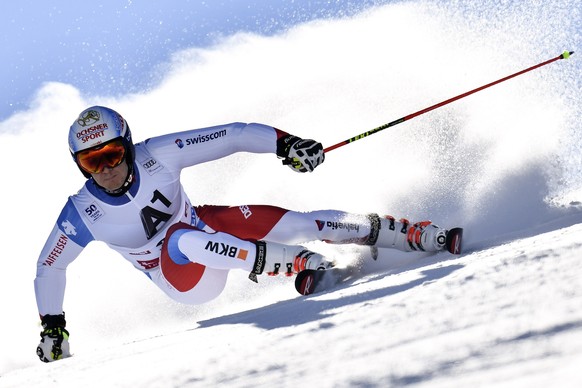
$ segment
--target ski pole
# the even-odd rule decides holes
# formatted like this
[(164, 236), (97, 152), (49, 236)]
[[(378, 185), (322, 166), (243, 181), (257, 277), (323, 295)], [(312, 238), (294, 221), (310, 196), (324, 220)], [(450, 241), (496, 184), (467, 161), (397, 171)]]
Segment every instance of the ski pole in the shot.
[(561, 55), (518, 72), (467, 92), (441, 102), (391, 122), (370, 130), (361, 134), (328, 147), (324, 149), (325, 153), (340, 147), (346, 145), (381, 131), (385, 129), (396, 125), (433, 110), (465, 97), (482, 90), (510, 79), (561, 59), (566, 59), (575, 52), (571, 51), (564, 51)]

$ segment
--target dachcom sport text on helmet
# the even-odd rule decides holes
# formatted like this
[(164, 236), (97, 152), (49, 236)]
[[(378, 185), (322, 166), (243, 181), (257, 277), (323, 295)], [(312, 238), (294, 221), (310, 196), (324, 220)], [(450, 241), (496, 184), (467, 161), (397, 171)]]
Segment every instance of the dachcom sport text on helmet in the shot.
[[(77, 164), (76, 156), (78, 152), (99, 146), (116, 138), (120, 138), (126, 150), (126, 159), (131, 170), (132, 169), (135, 155), (134, 147), (131, 136), (131, 131), (124, 118), (117, 112), (109, 108), (101, 106), (93, 106), (84, 110), (70, 127), (68, 139), (69, 145), (69, 149), (74, 160)], [(90, 178), (92, 176), (77, 165), (86, 178)]]

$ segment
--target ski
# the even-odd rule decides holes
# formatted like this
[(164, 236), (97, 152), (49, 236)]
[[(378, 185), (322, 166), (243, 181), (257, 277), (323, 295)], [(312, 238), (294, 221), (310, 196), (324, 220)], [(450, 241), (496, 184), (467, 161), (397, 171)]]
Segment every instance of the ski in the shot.
[[(326, 290), (346, 280), (359, 272), (357, 268), (352, 266), (343, 268), (336, 267), (325, 270), (319, 270), (307, 269), (298, 273), (295, 280), (295, 289), (302, 295), (308, 295)], [(463, 228), (457, 227), (451, 229), (447, 232), (445, 244), (446, 250), (452, 254), (458, 255), (461, 254), (462, 246)], [(377, 260), (377, 248), (372, 247), (372, 259)]]
[(447, 250), (452, 254), (456, 254), (457, 255), (461, 254), (462, 244), (463, 228), (456, 227), (451, 229), (447, 232), (445, 245)]
[(338, 284), (347, 279), (358, 271), (356, 267), (351, 267), (339, 268), (335, 267), (324, 270), (319, 270), (307, 269), (298, 273), (295, 280), (295, 289), (302, 295), (308, 295), (328, 289)]

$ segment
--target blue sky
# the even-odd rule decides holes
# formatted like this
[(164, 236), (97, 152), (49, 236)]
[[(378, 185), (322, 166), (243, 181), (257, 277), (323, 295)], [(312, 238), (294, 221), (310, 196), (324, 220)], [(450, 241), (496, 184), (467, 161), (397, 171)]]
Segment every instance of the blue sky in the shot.
[(213, 43), (219, 37), (241, 31), (248, 31), (267, 35), (279, 32), (295, 24), (314, 19), (346, 16), (373, 5), (388, 3), (390, 0), (254, 0), (250, 1), (234, 0), (214, 1), (168, 0), (164, 1), (108, 0), (90, 2), (65, 0), (50, 2), (37, 1), (3, 2), (0, 6), (0, 57), (4, 59), (0, 71), (3, 96), (0, 105), (0, 121), (15, 112), (26, 109), (31, 97), (43, 82), (54, 81), (72, 84), (86, 94), (112, 95), (143, 90), (155, 84), (162, 74), (156, 74), (156, 65), (168, 60), (171, 53), (183, 48), (205, 46)]

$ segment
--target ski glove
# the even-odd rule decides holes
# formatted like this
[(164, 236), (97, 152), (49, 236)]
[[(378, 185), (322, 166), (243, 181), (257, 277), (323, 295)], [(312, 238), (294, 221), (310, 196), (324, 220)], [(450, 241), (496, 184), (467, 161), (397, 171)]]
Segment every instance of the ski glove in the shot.
[(283, 164), (288, 165), (293, 171), (300, 172), (311, 172), (325, 160), (325, 156), (322, 144), (310, 139), (302, 139), (296, 136), (288, 135), (281, 138), (277, 141), (277, 155), (283, 158)]
[(40, 360), (47, 363), (71, 356), (68, 343), (69, 333), (65, 328), (66, 324), (64, 313), (59, 315), (46, 315), (42, 317), (42, 321), (43, 331), (40, 333), (41, 339), (40, 343), (37, 348), (36, 352)]

